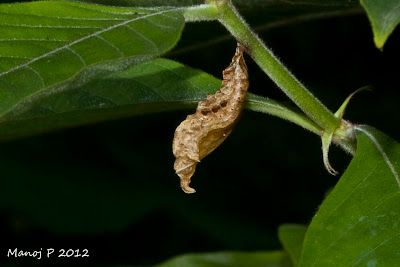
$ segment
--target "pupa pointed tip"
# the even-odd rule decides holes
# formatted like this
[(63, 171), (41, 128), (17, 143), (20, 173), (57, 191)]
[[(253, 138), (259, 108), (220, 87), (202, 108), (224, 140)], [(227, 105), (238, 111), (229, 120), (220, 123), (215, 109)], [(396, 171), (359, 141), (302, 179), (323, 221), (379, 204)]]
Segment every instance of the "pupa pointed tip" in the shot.
[(187, 184), (183, 185), (181, 185), (182, 190), (187, 194), (192, 194), (196, 192), (196, 190), (190, 187), (188, 182)]

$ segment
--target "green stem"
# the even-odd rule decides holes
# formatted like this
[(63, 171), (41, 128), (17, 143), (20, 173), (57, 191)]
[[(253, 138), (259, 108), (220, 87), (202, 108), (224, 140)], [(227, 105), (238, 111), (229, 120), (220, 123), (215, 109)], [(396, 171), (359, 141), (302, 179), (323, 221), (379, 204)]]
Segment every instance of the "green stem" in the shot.
[(320, 136), (322, 135), (323, 129), (316, 124), (302, 112), (293, 108), (273, 100), (255, 95), (251, 94), (250, 93), (245, 104), (245, 108), (254, 111), (261, 112), (281, 118), (287, 120), (296, 124)]
[[(318, 135), (323, 138), (323, 137), (326, 132), (306, 115), (297, 109), (278, 102), (274, 100), (251, 94), (248, 94), (248, 97), (245, 103), (245, 108), (253, 111), (265, 113), (271, 115), (287, 120), (304, 128)], [(337, 144), (350, 154), (354, 155), (356, 150), (356, 139), (354, 135), (353, 125), (345, 120), (336, 130), (331, 136), (330, 134), (331, 141)]]
[(219, 15), (218, 10), (215, 5), (203, 4), (204, 5), (199, 5), (193, 6), (183, 9), (183, 14), (186, 22), (204, 21), (215, 20), (217, 19)]
[(332, 175), (337, 173), (332, 167), (329, 162), (328, 155), (330, 145), (333, 141), (338, 144), (351, 153), (354, 153), (356, 146), (356, 141), (352, 124), (345, 121), (328, 110), (311, 92), (307, 90), (273, 54), (256, 35), (245, 22), (233, 6), (230, 0), (206, 0), (206, 5), (195, 6), (185, 9), (183, 13), (186, 21), (190, 21), (213, 20), (218, 19), (232, 35), (235, 39), (245, 47), (247, 52), (259, 66), (280, 88), (304, 113), (298, 111), (287, 107), (275, 101), (263, 98), (258, 98), (251, 95), (246, 103), (246, 107), (249, 109), (266, 113), (291, 121), (321, 136), (322, 140), (323, 159), (326, 168)]
[(248, 53), (259, 66), (281, 89), (295, 104), (317, 124), (323, 129), (329, 131), (334, 131), (340, 124), (340, 120), (331, 112), (298, 81), (290, 72), (272, 53), (255, 34), (244, 21), (231, 3), (231, 1), (225, 0), (208, 0), (209, 4), (213, 4), (218, 8), (219, 16), (219, 20), (236, 39), (239, 42), (246, 47)]
[[(335, 173), (334, 169), (330, 166), (328, 158), (328, 153), (331, 142), (335, 143), (350, 154), (354, 155), (356, 151), (356, 137), (354, 131), (354, 126), (349, 122), (343, 120), (339, 127), (333, 132), (326, 132), (306, 115), (297, 109), (270, 99), (248, 93), (248, 97), (245, 103), (245, 108), (249, 110), (260, 112), (275, 116), (287, 120), (300, 126), (318, 135), (322, 138), (324, 161), (329, 171)], [(347, 104), (347, 99), (345, 104)]]

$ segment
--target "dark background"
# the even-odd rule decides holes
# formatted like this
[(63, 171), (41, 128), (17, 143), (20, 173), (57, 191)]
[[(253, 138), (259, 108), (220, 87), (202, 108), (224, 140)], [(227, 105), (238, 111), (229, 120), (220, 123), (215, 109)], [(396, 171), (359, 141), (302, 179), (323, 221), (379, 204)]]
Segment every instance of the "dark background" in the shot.
[[(187, 195), (180, 190), (178, 178), (173, 169), (172, 140), (175, 128), (192, 110), (169, 113), (141, 116), (56, 132), (0, 144), (0, 262), (18, 264), (16, 260), (7, 260), (6, 253), (9, 248), (32, 250), (52, 248), (59, 249), (88, 249), (90, 257), (84, 260), (29, 260), (30, 265), (85, 263), (83, 264), (154, 264), (181, 253), (235, 250), (252, 251), (280, 249), (276, 228), (284, 222), (308, 224), (329, 189), (333, 187), (339, 178), (329, 175), (323, 167), (320, 141), (317, 136), (285, 121), (263, 114), (246, 111), (233, 132), (223, 145), (199, 164), (191, 184), (197, 190), (197, 194)], [(398, 126), (399, 102), (399, 60), (400, 30), (396, 29), (381, 52), (374, 47), (370, 24), (364, 13), (357, 11), (351, 15), (293, 23), (260, 32), (260, 36), (281, 60), (316, 96), (332, 110), (336, 110), (348, 95), (362, 86), (371, 85), (374, 91), (360, 93), (352, 101), (344, 117), (352, 122), (372, 125), (394, 138), (400, 141), (400, 130)], [(186, 50), (227, 33), (218, 23), (187, 24), (178, 46), (167, 57), (207, 72), (221, 79), (221, 72), (229, 63), (236, 45), (232, 39), (191, 50)], [(282, 101), (288, 99), (250, 59), (246, 57), (250, 75), (250, 91)], [(333, 167), (342, 173), (352, 158), (337, 148), (332, 148), (330, 156)], [(245, 16), (253, 27), (266, 23), (262, 13), (246, 12)], [(285, 18), (285, 13), (276, 12), (276, 19)]]

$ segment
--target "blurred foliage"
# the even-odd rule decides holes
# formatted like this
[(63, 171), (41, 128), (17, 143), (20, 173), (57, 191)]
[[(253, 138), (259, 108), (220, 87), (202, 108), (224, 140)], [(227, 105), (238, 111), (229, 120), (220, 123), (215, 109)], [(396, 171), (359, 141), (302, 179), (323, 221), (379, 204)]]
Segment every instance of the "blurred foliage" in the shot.
[(304, 225), (294, 224), (281, 224), (278, 229), (278, 235), (281, 243), (285, 251), (290, 258), (293, 266), (297, 266), (301, 256), (303, 246), (304, 238), (306, 234), (308, 227)]
[(190, 254), (176, 257), (154, 267), (178, 267), (182, 266), (199, 267), (261, 267), (259, 266), (268, 267), (281, 267), (290, 266), (287, 255), (280, 251), (274, 251), (270, 252), (225, 252), (194, 254)]

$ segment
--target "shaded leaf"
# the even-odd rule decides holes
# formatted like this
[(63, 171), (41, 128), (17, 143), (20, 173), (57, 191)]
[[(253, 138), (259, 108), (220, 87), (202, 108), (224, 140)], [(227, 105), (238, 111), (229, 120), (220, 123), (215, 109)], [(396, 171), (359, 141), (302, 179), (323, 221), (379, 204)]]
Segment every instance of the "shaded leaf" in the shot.
[[(86, 0), (82, 2), (85, 2), (96, 3), (105, 5), (118, 6), (135, 7), (133, 6), (140, 7), (148, 7), (169, 6), (188, 6), (192, 5), (203, 4), (205, 0)], [(64, 0), (67, 1), (69, 0)], [(73, 0), (76, 1), (78, 0)]]
[(285, 255), (280, 251), (274, 251), (270, 252), (219, 252), (213, 253), (193, 254), (189, 254), (176, 257), (163, 263), (155, 266), (160, 267), (176, 267), (180, 266), (195, 267), (213, 267), (211, 266), (220, 267), (224, 266), (235, 267), (257, 267), (261, 266), (266, 267), (273, 267), (285, 266)]
[[(133, 66), (126, 70), (111, 74), (103, 78), (99, 78), (73, 90), (59, 92), (34, 98), (26, 107), (23, 112), (10, 114), (0, 122), (0, 140), (7, 140), (22, 136), (30, 135), (53, 130), (135, 115), (162, 112), (183, 109), (194, 108), (199, 101), (204, 100), (207, 95), (213, 93), (221, 87), (221, 81), (211, 75), (170, 60), (159, 58)], [(295, 114), (290, 108), (265, 98), (249, 94), (246, 106), (256, 110), (264, 111), (263, 107), (267, 107), (270, 112), (275, 109), (274, 115), (281, 117), (286, 111)]]
[(279, 226), (278, 233), (279, 238), (283, 246), (285, 251), (287, 252), (291, 259), (294, 266), (297, 266), (300, 259), (301, 254), (303, 245), (304, 238), (307, 230), (307, 226), (303, 225), (293, 224), (284, 224)]
[(374, 35), (374, 39), (375, 45), (379, 48), (383, 47), (387, 39), (396, 27), (400, 22), (400, 2), (397, 0), (378, 0), (380, 1), (372, 0), (361, 0), (360, 2), (366, 11), (370, 21), (371, 22)]
[(12, 116), (24, 110), (35, 100), (59, 91), (64, 91), (80, 86), (94, 78), (107, 73), (123, 69), (166, 52), (176, 44), (184, 24), (183, 18), (179, 12), (172, 9), (168, 10), (123, 8), (115, 8), (72, 2), (34, 2), (8, 5), (0, 5), (0, 111), (0, 116)]
[[(251, 8), (268, 7), (276, 5), (287, 5), (285, 6), (294, 5), (306, 5), (335, 6), (342, 6), (357, 5), (359, 1), (355, 0), (335, 0), (327, 2), (323, 0), (283, 0), (279, 1), (275, 0), (233, 0), (233, 3), (240, 8)], [(185, 6), (196, 5), (205, 3), (205, 0), (86, 0), (82, 2), (88, 2), (102, 4), (106, 5), (121, 6), (139, 6), (146, 7), (169, 6)]]
[(61, 92), (35, 99), (24, 112), (10, 116), (0, 124), (0, 139), (6, 139), (62, 128), (135, 115), (193, 107), (209, 94), (216, 91), (221, 85), (221, 81), (203, 72), (186, 67), (176, 62), (164, 59), (155, 59), (132, 67), (124, 71), (114, 73), (106, 77), (95, 80), (73, 90)]
[(313, 219), (305, 238), (300, 266), (347, 266), (351, 265), (362, 266), (393, 266), (399, 263), (400, 259), (399, 249), (400, 243), (400, 183), (399, 179), (400, 167), (400, 144), (370, 126), (358, 126), (356, 130), (358, 143), (356, 154), (348, 168), (332, 192), (326, 199)]

